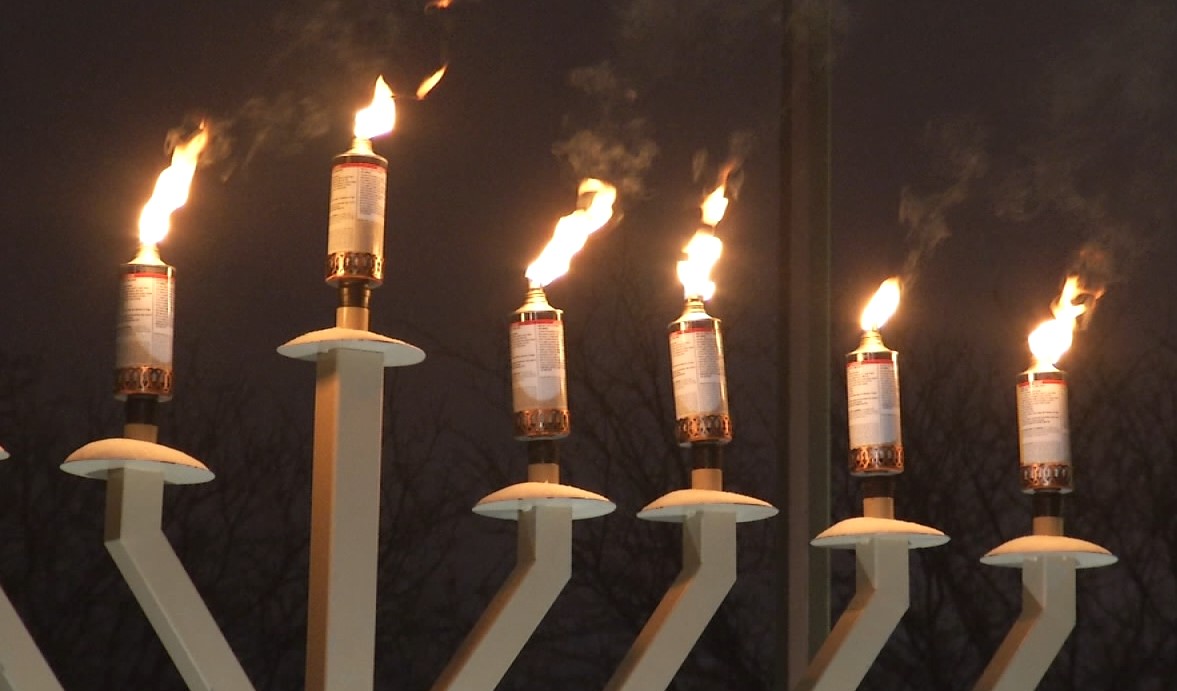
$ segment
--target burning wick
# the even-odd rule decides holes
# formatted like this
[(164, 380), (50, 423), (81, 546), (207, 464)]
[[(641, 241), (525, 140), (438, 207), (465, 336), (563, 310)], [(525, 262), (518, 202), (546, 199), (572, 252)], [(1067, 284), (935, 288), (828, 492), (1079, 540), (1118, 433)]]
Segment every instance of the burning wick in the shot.
[[(1072, 479), (1067, 396), (1068, 387), (1066, 373), (1056, 368), (1056, 364), (1071, 346), (1077, 320), (1101, 294), (1080, 286), (1078, 275), (1067, 277), (1058, 299), (1052, 305), (1053, 318), (1042, 323), (1029, 335), (1028, 343), (1033, 359), (1031, 367), (1018, 376), (1017, 403), (1022, 491), (1028, 493), (1062, 494), (1072, 492)], [(1059, 502), (1052, 502), (1050, 507), (1035, 502), (1036, 514), (1058, 515)]]
[(127, 401), (127, 423), (153, 424), (154, 402), (170, 400), (173, 388), (174, 268), (163, 262), (159, 255), (158, 244), (169, 232), (171, 214), (186, 203), (199, 158), (208, 141), (208, 131), (202, 124), (197, 133), (174, 149), (170, 166), (159, 175), (151, 197), (142, 210), (139, 221), (140, 248), (135, 258), (120, 268), (121, 280), (119, 319), (116, 331), (116, 398)]
[(612, 218), (616, 187), (596, 179), (584, 179), (579, 186), (577, 209), (557, 221), (552, 239), (526, 271), (529, 287), (524, 304), (511, 315), (510, 348), (515, 438), (523, 441), (543, 443), (529, 445), (530, 475), (534, 478), (558, 483), (558, 465), (554, 440), (568, 436), (570, 429), (570, 417), (568, 408), (562, 311), (550, 306), (543, 288), (568, 271), (572, 257), (582, 248), (591, 234), (602, 227)]
[(691, 449), (693, 489), (722, 490), (722, 446), (730, 442), (733, 436), (726, 384), (725, 364), (722, 341), (721, 321), (706, 312), (704, 302), (712, 297), (716, 289), (710, 274), (722, 253), (722, 241), (713, 233), (726, 211), (725, 185), (721, 183), (701, 204), (701, 226), (684, 248), (686, 258), (677, 263), (677, 275), (684, 288), (685, 306), (681, 316), (667, 326), (675, 407), (675, 438), (679, 445)]
[(860, 321), (863, 334), (858, 348), (846, 355), (847, 393), (849, 436), (849, 472), (854, 476), (870, 478), (863, 486), (865, 513), (869, 516), (891, 518), (892, 514), (893, 477), (904, 471), (904, 455), (901, 434), (898, 353), (886, 347), (882, 339), (880, 329), (898, 309), (901, 289), (898, 278), (892, 277), (882, 283), (864, 309)]

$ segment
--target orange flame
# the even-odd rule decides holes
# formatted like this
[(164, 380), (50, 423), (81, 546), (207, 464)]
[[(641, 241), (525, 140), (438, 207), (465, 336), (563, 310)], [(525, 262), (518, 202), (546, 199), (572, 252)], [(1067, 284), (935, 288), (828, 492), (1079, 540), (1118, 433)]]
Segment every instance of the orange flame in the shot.
[(615, 186), (597, 179), (587, 178), (580, 183), (578, 190), (580, 207), (557, 222), (552, 238), (536, 260), (528, 267), (525, 275), (534, 286), (543, 287), (569, 271), (571, 258), (583, 247), (590, 235), (605, 225), (613, 215), (613, 207), (617, 194)]
[(726, 185), (722, 182), (715, 190), (706, 197), (701, 206), (701, 211), (702, 223), (713, 228), (722, 220), (726, 212), (729, 202), (725, 195)]
[(158, 176), (152, 195), (143, 208), (139, 220), (139, 240), (143, 246), (155, 246), (166, 236), (170, 226), (170, 215), (186, 203), (199, 157), (208, 142), (209, 132), (202, 123), (197, 133), (187, 141), (176, 146), (172, 153), (171, 164)]
[(878, 331), (897, 310), (900, 302), (901, 287), (898, 277), (892, 277), (883, 281), (864, 309), (860, 321), (860, 325), (863, 331)]
[(355, 120), (354, 134), (357, 139), (366, 140), (389, 133), (394, 129), (396, 117), (395, 103), (392, 91), (381, 75), (375, 83), (373, 99), (369, 105), (356, 113)]
[(1080, 285), (1079, 275), (1069, 275), (1066, 280), (1058, 298), (1051, 307), (1054, 318), (1041, 323), (1029, 336), (1028, 341), (1034, 360), (1031, 370), (1052, 370), (1073, 343), (1073, 334), (1078, 318), (1088, 310), (1088, 299), (1095, 301), (1102, 295), (1102, 291), (1092, 291)]
[(711, 280), (710, 275), (722, 252), (723, 242), (709, 230), (699, 229), (682, 251), (688, 256), (677, 263), (677, 275), (684, 288), (685, 298), (695, 298), (705, 301), (713, 297), (717, 285)]
[(448, 69), (448, 65), (444, 65), (428, 77), (420, 84), (416, 92), (416, 98), (421, 101), (441, 80)]

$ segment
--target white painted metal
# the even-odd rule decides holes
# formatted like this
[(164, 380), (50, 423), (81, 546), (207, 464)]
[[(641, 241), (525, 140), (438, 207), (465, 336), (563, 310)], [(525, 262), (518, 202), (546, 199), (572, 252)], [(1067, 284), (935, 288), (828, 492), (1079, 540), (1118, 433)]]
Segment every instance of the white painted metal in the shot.
[(1011, 540), (992, 550), (981, 558), (981, 562), (988, 565), (1020, 568), (1027, 559), (1042, 555), (1067, 556), (1075, 562), (1077, 569), (1096, 568), (1111, 565), (1118, 561), (1117, 557), (1101, 546), (1084, 540), (1058, 535), (1028, 535)]
[(558, 503), (548, 504), (537, 498), (530, 508), (518, 514), (518, 546), (516, 566), (432, 688), (436, 691), (490, 691), (496, 687), (571, 576), (571, 527), (573, 519), (573, 506)]
[[(277, 349), (280, 354), (286, 357), (314, 362), (332, 350), (341, 349), (370, 351), (382, 354), (385, 367), (407, 366), (421, 363), (425, 358), (425, 353), (417, 347), (402, 341), (365, 330), (338, 326), (304, 334), (288, 342)], [(358, 321), (354, 312), (349, 312), (338, 317), (354, 321)]]
[[(693, 488), (673, 491), (648, 504), (638, 515), (640, 519), (649, 521), (682, 523), (690, 516), (703, 509), (716, 510), (729, 510), (735, 512), (737, 523), (759, 521), (776, 515), (779, 511), (774, 506), (760, 499), (722, 490), (704, 489), (694, 485)], [(713, 480), (709, 478), (703, 483), (708, 486), (713, 486)]]
[(571, 486), (548, 482), (527, 481), (515, 484), (496, 491), (485, 497), (473, 508), (473, 512), (479, 515), (504, 520), (518, 520), (525, 512), (538, 505), (551, 506), (568, 506), (572, 511), (572, 520), (593, 518), (609, 514), (616, 508), (615, 504), (599, 494)]
[(908, 540), (904, 535), (883, 533), (861, 539), (856, 547), (856, 594), (810, 663), (804, 675), (796, 687), (796, 691), (824, 691), (856, 689), (910, 604), (909, 585)]
[(1075, 585), (1076, 564), (1071, 557), (1057, 555), (1040, 555), (1026, 560), (1023, 565), (1023, 608), (1021, 614), (997, 651), (974, 688), (978, 691), (1022, 691), (1035, 688), (1051, 664), (1074, 627), (1076, 598)]
[(161, 529), (162, 503), (165, 475), (163, 470), (140, 467), (124, 467), (109, 470), (107, 481), (107, 502), (105, 536), (106, 547), (189, 688), (204, 691), (239, 691), (253, 688)]
[(1036, 522), (1036, 529), (1048, 529), (1050, 534), (1037, 534), (1016, 538), (989, 552), (981, 561), (989, 565), (1022, 568), (1022, 612), (975, 686), (975, 691), (1011, 691), (1036, 688), (1075, 625), (1076, 587), (1076, 569), (1105, 567), (1116, 562), (1117, 558), (1101, 546), (1086, 541), (1061, 536), (1061, 518), (1055, 525), (1042, 521)]
[(385, 356), (380, 351), (337, 348), (320, 355), (317, 365), (308, 618), (306, 688), (313, 691), (356, 691), (374, 688), (381, 439)]
[(666, 689), (736, 580), (736, 511), (729, 507), (702, 507), (687, 517), (683, 525), (683, 565), (680, 573), (642, 630), (606, 687), (606, 691), (655, 691)]
[(67, 473), (94, 479), (106, 480), (112, 470), (123, 468), (136, 468), (156, 471), (162, 473), (165, 484), (197, 484), (211, 481), (215, 476), (203, 463), (183, 452), (155, 443), (155, 427), (148, 425), (126, 425), (127, 435), (137, 434), (139, 438), (108, 438), (89, 443), (69, 455), (60, 468)]
[(5, 593), (0, 589), (0, 691), (62, 691), (62, 687), (45, 660)]

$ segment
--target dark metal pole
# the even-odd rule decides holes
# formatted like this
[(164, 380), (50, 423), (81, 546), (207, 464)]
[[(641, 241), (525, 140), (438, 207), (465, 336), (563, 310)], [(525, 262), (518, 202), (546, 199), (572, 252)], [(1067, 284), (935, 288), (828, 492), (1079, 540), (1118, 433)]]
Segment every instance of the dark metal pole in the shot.
[(781, 532), (777, 558), (784, 560), (778, 573), (784, 574), (777, 683), (777, 689), (793, 688), (829, 631), (829, 562), (826, 553), (811, 548), (808, 541), (830, 521), (830, 117), (831, 78), (830, 7), (826, 0), (789, 0), (783, 55), (787, 82), (783, 89), (781, 141), (781, 217), (779, 303), (782, 314), (779, 337), (780, 457), (778, 469), (780, 495), (786, 502), (786, 527)]

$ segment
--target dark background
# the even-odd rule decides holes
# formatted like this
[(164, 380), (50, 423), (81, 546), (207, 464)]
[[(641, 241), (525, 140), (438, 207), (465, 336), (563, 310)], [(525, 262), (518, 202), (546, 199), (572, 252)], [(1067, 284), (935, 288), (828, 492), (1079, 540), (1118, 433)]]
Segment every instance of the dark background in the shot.
[[(575, 577), (502, 688), (601, 688), (678, 568), (678, 530), (632, 519), (644, 503), (687, 482), (684, 463), (673, 446), (664, 327), (681, 309), (674, 267), (718, 162), (743, 153), (743, 185), (718, 233), (726, 241), (711, 312), (724, 320), (736, 440), (729, 454), (728, 487), (784, 505), (776, 495), (778, 364), (781, 122), (787, 28), (813, 19), (818, 2), (792, 13), (773, 2), (635, 0), (600, 3), (470, 0), (427, 14), (419, 3), (339, 0), (291, 3), (26, 3), (6, 8), (1, 34), (0, 223), (8, 259), (0, 276), (0, 440), (14, 455), (0, 471), (0, 580), (68, 689), (181, 688), (181, 683), (101, 546), (102, 487), (56, 470), (73, 448), (119, 431), (121, 410), (109, 396), (118, 265), (134, 255), (136, 217), (166, 159), (165, 134), (202, 116), (214, 123), (215, 159), (201, 170), (160, 254), (177, 268), (177, 391), (161, 440), (206, 461), (219, 478), (208, 485), (169, 490), (164, 526), (257, 687), (301, 687), (313, 376), (309, 366), (280, 358), (273, 348), (298, 334), (332, 324), (334, 295), (321, 281), (330, 158), (348, 147), (352, 116), (380, 72), (403, 94), (445, 61), (450, 71), (426, 101), (398, 100), (398, 128), (375, 147), (390, 160), (386, 284), (374, 294), (373, 329), (423, 346), (429, 359), (388, 377), (377, 687), (427, 688), (511, 566), (511, 527), (468, 515), (478, 497), (523, 477), (524, 453), (510, 437), (504, 317), (523, 300), (523, 271), (574, 201), (578, 177), (595, 173), (623, 182), (620, 221), (594, 237), (548, 294), (567, 315), (574, 434), (565, 445), (564, 479), (617, 501), (613, 517), (578, 525)], [(1045, 317), (1067, 270), (1080, 266), (1108, 289), (1070, 356), (1077, 492), (1068, 507), (1068, 531), (1119, 553), (1121, 565), (1079, 577), (1079, 625), (1043, 688), (1167, 688), (1177, 676), (1177, 526), (1166, 511), (1173, 492), (1177, 420), (1172, 292), (1177, 10), (1165, 2), (834, 2), (832, 164), (832, 468), (837, 519), (856, 513), (855, 485), (845, 480), (841, 353), (855, 347), (858, 311), (883, 277), (905, 274), (904, 305), (884, 333), (902, 354), (905, 439), (912, 460), (900, 487), (899, 516), (942, 528), (954, 541), (913, 558), (913, 607), (865, 683), (871, 688), (969, 688), (1019, 609), (1017, 574), (978, 565), (983, 552), (1028, 530), (1029, 502), (1017, 492), (1013, 376), (1028, 363), (1024, 336)], [(771, 688), (776, 644), (773, 603), (781, 589), (770, 550), (780, 519), (741, 528), (741, 581), (676, 681), (676, 689)], [(578, 132), (616, 146), (612, 156), (552, 154)], [(852, 562), (835, 559), (835, 616), (852, 587)], [(608, 89), (584, 93), (582, 67), (607, 78)], [(697, 151), (710, 154), (702, 178), (691, 175)], [(634, 163), (652, 143), (659, 152), (644, 169)]]

